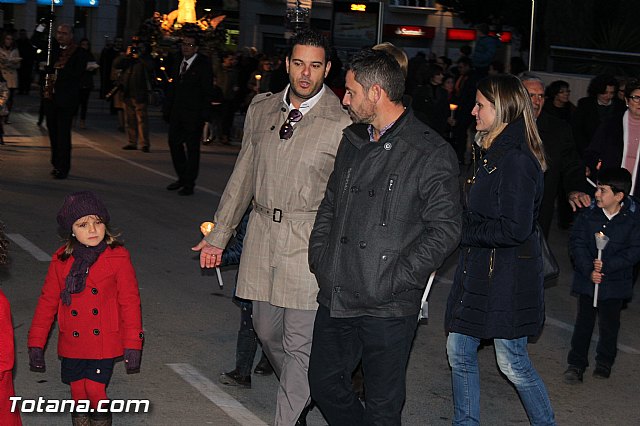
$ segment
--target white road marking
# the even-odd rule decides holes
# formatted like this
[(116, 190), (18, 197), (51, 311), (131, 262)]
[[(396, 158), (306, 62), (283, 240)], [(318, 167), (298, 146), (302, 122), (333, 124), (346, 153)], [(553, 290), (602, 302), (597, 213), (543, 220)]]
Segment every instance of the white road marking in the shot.
[[(91, 148), (108, 156), (119, 160), (133, 166), (169, 179), (174, 180), (175, 177), (166, 173), (157, 170), (116, 154), (110, 152), (102, 148), (96, 143), (84, 136), (74, 131), (73, 138), (74, 143), (81, 143)], [(222, 197), (222, 194), (198, 184), (197, 187), (198, 190), (218, 197)]]
[[(553, 325), (554, 326), (573, 333), (574, 327), (573, 325), (551, 318), (547, 314), (545, 324)], [(636, 355), (640, 354), (640, 350), (622, 344), (618, 342), (617, 347), (619, 351), (624, 352), (630, 354)], [(599, 336), (593, 333), (591, 341), (594, 342), (598, 342)]]
[(24, 237), (20, 234), (13, 233), (9, 233), (5, 235), (10, 239), (16, 244), (29, 253), (35, 258), (39, 261), (48, 262), (52, 260), (52, 255), (45, 252)]
[(202, 375), (192, 365), (185, 363), (169, 363), (168, 366), (188, 383), (198, 390), (202, 394), (220, 408), (230, 417), (241, 425), (246, 426), (267, 426), (267, 424), (248, 410), (243, 405), (221, 389), (210, 380)]

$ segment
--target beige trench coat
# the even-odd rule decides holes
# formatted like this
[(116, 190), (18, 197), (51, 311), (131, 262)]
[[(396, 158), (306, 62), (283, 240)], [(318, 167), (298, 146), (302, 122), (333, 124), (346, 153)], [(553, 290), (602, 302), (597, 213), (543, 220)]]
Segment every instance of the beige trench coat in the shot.
[[(240, 266), (236, 294), (241, 298), (269, 302), (274, 306), (305, 310), (317, 310), (316, 299), (318, 288), (314, 275), (310, 272), (308, 262), (308, 243), (318, 207), (323, 198), (329, 176), (333, 170), (335, 155), (345, 127), (351, 124), (351, 120), (332, 91), (325, 85), (324, 92), (316, 105), (295, 125), (293, 135), (290, 140), (279, 140), (279, 130), (288, 115), (288, 109), (283, 100), (283, 92), (276, 94), (269, 93), (257, 95), (249, 107), (245, 120), (243, 144), (233, 172), (228, 182), (214, 218), (215, 228), (206, 238), (207, 242), (217, 247), (225, 247), (252, 200), (256, 206), (250, 215)], [(274, 221), (274, 209), (282, 210), (281, 222)], [(275, 211), (277, 220), (281, 212)]]
[(18, 87), (18, 69), (20, 66), (21, 60), (18, 49), (8, 50), (0, 47), (0, 70), (4, 78), (7, 82), (7, 86), (10, 90)]

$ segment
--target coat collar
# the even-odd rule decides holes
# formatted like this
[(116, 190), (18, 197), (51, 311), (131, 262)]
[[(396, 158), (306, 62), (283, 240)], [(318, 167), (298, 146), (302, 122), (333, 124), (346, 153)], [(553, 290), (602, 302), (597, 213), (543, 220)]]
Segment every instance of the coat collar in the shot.
[[(358, 149), (370, 143), (370, 137), (367, 129), (368, 129), (369, 124), (359, 123), (353, 123), (344, 130), (344, 133), (348, 140)], [(406, 125), (410, 125), (411, 123), (410, 117), (414, 116), (410, 107), (405, 107), (404, 111), (396, 121), (382, 136), (377, 143), (383, 143), (390, 139), (398, 140), (401, 133), (405, 131)]]
[[(331, 89), (325, 85), (324, 88), (324, 92), (317, 102), (305, 116), (328, 119), (334, 121), (338, 121), (344, 118), (346, 112), (341, 108), (336, 108), (336, 102), (340, 105), (340, 101)], [(284, 101), (286, 88), (284, 91), (271, 95), (280, 101), (274, 103), (273, 113), (275, 113), (279, 110), (284, 113), (289, 113), (288, 104)]]
[(481, 166), (489, 173), (493, 172), (497, 167), (497, 165), (506, 152), (512, 149), (528, 150), (526, 143), (526, 138), (524, 118), (520, 118), (515, 121), (507, 125), (503, 131), (499, 134), (491, 145), (487, 151), (480, 150), (482, 161)]

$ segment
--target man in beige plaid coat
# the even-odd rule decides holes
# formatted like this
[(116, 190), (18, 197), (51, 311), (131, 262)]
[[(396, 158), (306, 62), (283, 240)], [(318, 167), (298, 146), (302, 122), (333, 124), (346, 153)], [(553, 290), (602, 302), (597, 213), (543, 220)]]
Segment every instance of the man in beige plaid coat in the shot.
[(322, 199), (344, 128), (351, 123), (339, 100), (323, 82), (330, 69), (329, 51), (325, 38), (311, 30), (296, 34), (286, 62), (290, 83), (284, 91), (276, 94), (268, 93), (257, 95), (251, 103), (246, 116), (242, 149), (214, 217), (215, 229), (193, 250), (200, 251), (200, 266), (210, 268), (219, 265), (223, 250), (250, 203), (253, 207), (244, 244), (237, 286), (237, 297), (253, 300), (253, 319), (255, 330), (280, 381), (277, 397), (275, 425), (307, 424), (301, 414), (309, 403), (309, 391), (307, 374), (317, 302), (318, 285), (308, 266), (308, 243), (318, 207)]

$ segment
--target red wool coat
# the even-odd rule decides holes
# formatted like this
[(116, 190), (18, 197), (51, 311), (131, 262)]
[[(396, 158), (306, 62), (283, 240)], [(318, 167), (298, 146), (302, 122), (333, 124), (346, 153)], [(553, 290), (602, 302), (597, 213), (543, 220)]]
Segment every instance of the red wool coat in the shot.
[(56, 313), (59, 328), (58, 355), (62, 357), (85, 359), (104, 359), (122, 356), (125, 349), (141, 349), (144, 337), (142, 328), (140, 299), (137, 281), (128, 250), (122, 247), (107, 248), (90, 268), (85, 288), (82, 292), (71, 295), (71, 304), (67, 306), (63, 305), (60, 295), (65, 286), (65, 281), (73, 262), (73, 256), (62, 262), (57, 256), (65, 249), (61, 247), (54, 255), (49, 268), (28, 335), (28, 346), (44, 348)]
[(22, 426), (20, 415), (18, 411), (11, 413), (10, 410), (12, 402), (8, 398), (15, 395), (12, 375), (12, 371), (14, 366), (14, 336), (12, 323), (9, 303), (3, 292), (0, 289), (0, 425), (7, 426)]

